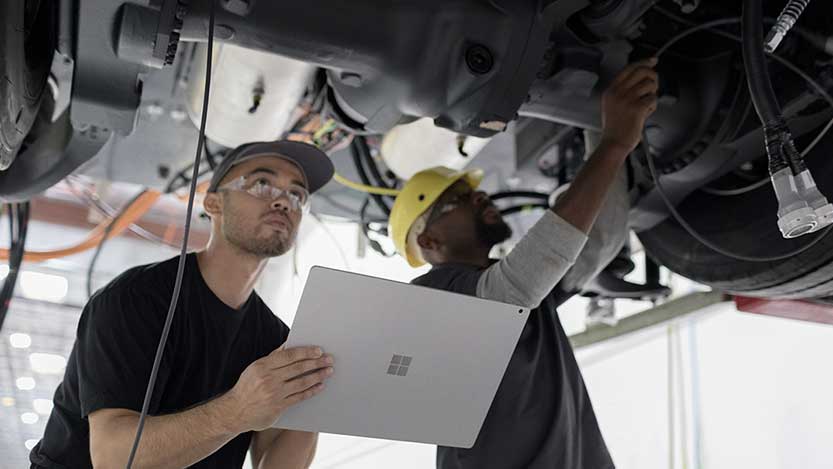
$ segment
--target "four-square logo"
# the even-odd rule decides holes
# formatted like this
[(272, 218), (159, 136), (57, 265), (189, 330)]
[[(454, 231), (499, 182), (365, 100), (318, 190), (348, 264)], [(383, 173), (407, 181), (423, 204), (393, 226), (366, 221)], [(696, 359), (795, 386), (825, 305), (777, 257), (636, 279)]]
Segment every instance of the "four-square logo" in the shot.
[(388, 369), (387, 374), (397, 376), (406, 376), (410, 365), (412, 361), (412, 357), (408, 356), (400, 355), (394, 355), (391, 361), (390, 365)]

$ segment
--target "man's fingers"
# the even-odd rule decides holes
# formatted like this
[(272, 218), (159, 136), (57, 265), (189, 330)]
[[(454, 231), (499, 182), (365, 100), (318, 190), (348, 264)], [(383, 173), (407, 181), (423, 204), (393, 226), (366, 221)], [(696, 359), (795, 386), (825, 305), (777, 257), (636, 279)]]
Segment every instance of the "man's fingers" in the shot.
[(333, 357), (329, 355), (325, 355), (322, 357), (317, 359), (303, 360), (289, 365), (279, 369), (279, 374), (284, 381), (290, 381), (312, 371), (325, 368), (331, 366), (333, 363)]
[(323, 352), (320, 347), (312, 346), (307, 346), (303, 347), (296, 347), (283, 349), (279, 348), (270, 353), (265, 359), (268, 363), (270, 368), (281, 368), (293, 363), (303, 360), (317, 359), (323, 356)]
[(657, 101), (658, 99), (656, 94), (648, 94), (638, 99), (638, 104), (641, 108), (645, 110), (644, 116), (646, 117), (652, 114), (657, 108)]
[(657, 59), (654, 57), (645, 59), (634, 62), (626, 66), (617, 76), (609, 86), (614, 87), (626, 82), (630, 79), (633, 74), (642, 69), (653, 70), (653, 68), (657, 63)]
[(320, 383), (311, 387), (286, 397), (283, 401), (283, 405), (286, 407), (292, 406), (309, 399), (320, 393), (324, 388), (324, 384)]
[(284, 393), (288, 396), (298, 393), (322, 383), (333, 374), (333, 368), (328, 367), (295, 379), (285, 383)]
[(658, 74), (653, 69), (642, 67), (636, 70), (625, 80), (619, 85), (618, 89), (626, 92), (645, 81), (650, 80), (658, 83)]
[(658, 82), (650, 78), (646, 78), (628, 90), (628, 93), (632, 96), (637, 98), (641, 98), (647, 95), (656, 95), (658, 90), (659, 86)]

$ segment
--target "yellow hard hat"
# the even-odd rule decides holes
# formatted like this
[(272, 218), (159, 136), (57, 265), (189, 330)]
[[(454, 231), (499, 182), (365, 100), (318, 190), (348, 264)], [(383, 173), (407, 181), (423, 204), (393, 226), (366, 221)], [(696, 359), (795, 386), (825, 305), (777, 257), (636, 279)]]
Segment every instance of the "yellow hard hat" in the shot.
[(412, 267), (419, 267), (425, 263), (415, 243), (408, 243), (408, 235), (413, 225), (451, 185), (462, 179), (474, 189), (478, 187), (483, 178), (483, 170), (456, 171), (446, 167), (434, 167), (417, 173), (407, 181), (394, 202), (389, 219), (389, 232), (398, 253), (404, 257)]

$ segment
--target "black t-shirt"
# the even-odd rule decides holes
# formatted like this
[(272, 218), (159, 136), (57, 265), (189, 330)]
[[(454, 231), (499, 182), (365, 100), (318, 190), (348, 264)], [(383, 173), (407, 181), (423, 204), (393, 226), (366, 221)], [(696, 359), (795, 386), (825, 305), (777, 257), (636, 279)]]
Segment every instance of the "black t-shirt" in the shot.
[[(437, 467), (443, 469), (483, 468), (518, 469), (608, 469), (614, 466), (602, 436), (578, 366), (568, 339), (557, 315), (556, 308), (571, 295), (556, 288), (530, 315), (473, 448), (469, 449), (437, 447)], [(475, 267), (456, 264), (446, 264), (432, 269), (429, 273), (414, 280), (414, 284), (475, 296), (478, 279), (483, 271)]]
[[(88, 414), (103, 408), (124, 408), (140, 412), (155, 354), (171, 298), (178, 262), (178, 257), (163, 262), (129, 269), (95, 294), (84, 308), (78, 325), (77, 338), (71, 353), (65, 375), (54, 396), (54, 405), (43, 438), (30, 454), (33, 467), (82, 469), (90, 467)], [(209, 400), (230, 389), (248, 365), (283, 344), (290, 330), (263, 302), (255, 292), (238, 311), (231, 308), (218, 299), (204, 281), (194, 254), (188, 254), (180, 296), (149, 408), (149, 415), (161, 415), (179, 412)], [(197, 468), (242, 468), (252, 435), (246, 432), (238, 436), (214, 453), (193, 466)]]

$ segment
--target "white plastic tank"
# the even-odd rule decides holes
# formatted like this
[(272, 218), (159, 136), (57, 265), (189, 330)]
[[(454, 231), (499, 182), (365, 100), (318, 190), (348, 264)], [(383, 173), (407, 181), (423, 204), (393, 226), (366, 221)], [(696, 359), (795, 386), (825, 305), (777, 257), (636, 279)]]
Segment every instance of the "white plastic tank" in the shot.
[(474, 137), (459, 134), (444, 128), (436, 127), (431, 118), (423, 118), (408, 124), (398, 125), (386, 134), (382, 142), (381, 149), (382, 158), (388, 168), (396, 174), (399, 178), (408, 179), (419, 171), (436, 166), (444, 166), (458, 170), (463, 168), (483, 149), (490, 139)]
[[(212, 140), (228, 147), (233, 147), (247, 142), (277, 139), (290, 124), (290, 119), (315, 71), (315, 67), (307, 63), (273, 54), (226, 44), (215, 44), (212, 65), (212, 75), (208, 117), (206, 125), (206, 135)], [(198, 44), (191, 64), (187, 94), (188, 112), (195, 125), (199, 125), (202, 109), (207, 48), (206, 44)]]

